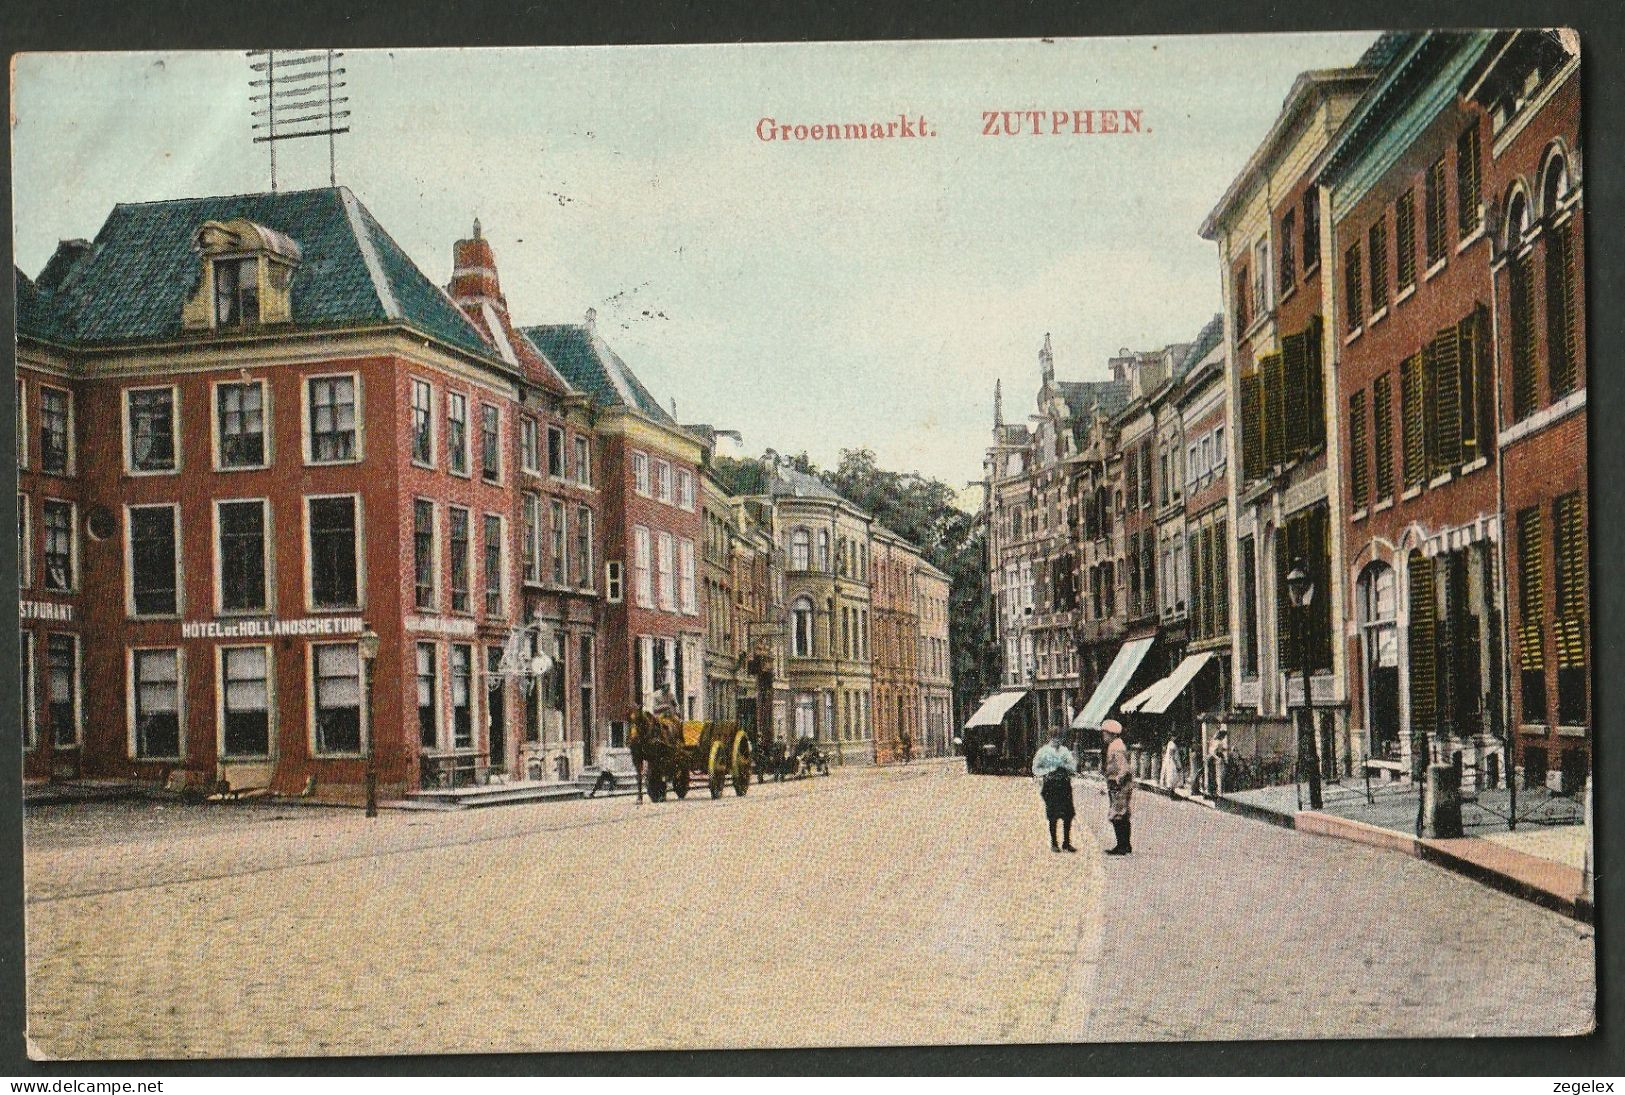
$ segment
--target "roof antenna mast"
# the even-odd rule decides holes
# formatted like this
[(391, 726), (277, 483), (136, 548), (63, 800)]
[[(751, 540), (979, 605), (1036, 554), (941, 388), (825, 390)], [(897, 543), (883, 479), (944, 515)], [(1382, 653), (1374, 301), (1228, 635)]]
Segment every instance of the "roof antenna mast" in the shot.
[(304, 51), (253, 50), (247, 53), (254, 76), (250, 81), (253, 142), (267, 144), (270, 160), (271, 191), (277, 191), (276, 148), (279, 141), (327, 136), (329, 148), (330, 185), (336, 185), (335, 135), (349, 132), (348, 96), (338, 93), (347, 84), (342, 78), (347, 70), (336, 65), (344, 53), (332, 50)]

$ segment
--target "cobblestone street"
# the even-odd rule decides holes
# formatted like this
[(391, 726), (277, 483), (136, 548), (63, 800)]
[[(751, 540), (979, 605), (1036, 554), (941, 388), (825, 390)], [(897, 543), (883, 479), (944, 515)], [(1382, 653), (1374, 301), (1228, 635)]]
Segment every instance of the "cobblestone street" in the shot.
[(830, 778), (753, 787), (748, 797), (636, 806), (629, 798), (444, 813), (386, 811), (375, 822), (349, 811), (264, 804), (187, 809), (145, 802), (37, 809), (26, 819), (30, 1033), (36, 1053), (54, 1057), (340, 1054), (1155, 1039), (1570, 1033), (1589, 1028), (1594, 985), (1591, 929), (1412, 859), (1142, 796), (1132, 859), (1107, 861), (1087, 843), (1105, 839), (1096, 787), (1080, 783), (1082, 854), (1053, 856), (1042, 833), (1041, 807), (1029, 781), (969, 776), (955, 763), (922, 763), (903, 770), (843, 769)]

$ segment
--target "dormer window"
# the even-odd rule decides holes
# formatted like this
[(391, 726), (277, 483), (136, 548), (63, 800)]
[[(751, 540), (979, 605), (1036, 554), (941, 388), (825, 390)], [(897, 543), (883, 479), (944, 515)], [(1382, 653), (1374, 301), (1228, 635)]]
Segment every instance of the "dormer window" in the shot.
[(300, 246), (284, 234), (240, 217), (226, 222), (208, 221), (198, 228), (193, 242), (202, 266), (195, 291), (182, 308), (182, 326), (188, 330), (239, 329), (292, 322), (291, 287), (293, 272), (303, 258)]
[(260, 319), (259, 261), (253, 258), (217, 259), (213, 264), (216, 327), (242, 327), (259, 325)]

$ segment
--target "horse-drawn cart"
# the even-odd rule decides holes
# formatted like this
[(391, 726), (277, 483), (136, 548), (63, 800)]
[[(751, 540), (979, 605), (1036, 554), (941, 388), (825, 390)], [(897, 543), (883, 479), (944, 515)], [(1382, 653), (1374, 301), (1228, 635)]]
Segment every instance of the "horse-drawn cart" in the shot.
[(640, 800), (645, 787), (652, 802), (663, 801), (669, 787), (680, 799), (685, 798), (694, 779), (705, 781), (712, 798), (720, 797), (725, 786), (731, 782), (737, 795), (744, 796), (749, 786), (753, 759), (749, 735), (732, 722), (684, 721), (637, 711), (632, 718), (631, 754), (637, 774)]

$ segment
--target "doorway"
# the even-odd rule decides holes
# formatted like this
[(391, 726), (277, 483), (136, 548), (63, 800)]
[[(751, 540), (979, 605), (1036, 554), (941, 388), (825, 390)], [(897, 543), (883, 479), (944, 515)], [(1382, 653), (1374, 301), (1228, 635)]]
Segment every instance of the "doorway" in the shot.
[(506, 773), (508, 769), (507, 759), (506, 706), (506, 678), (501, 675), (503, 648), (494, 646), (487, 649), (487, 685), (488, 701), (486, 705), (489, 752), (488, 763), (491, 773)]
[(1399, 733), (1399, 649), (1396, 616), (1396, 581), (1394, 569), (1379, 561), (1363, 570), (1358, 583), (1366, 699), (1365, 706), (1369, 756), (1397, 760), (1400, 754)]

